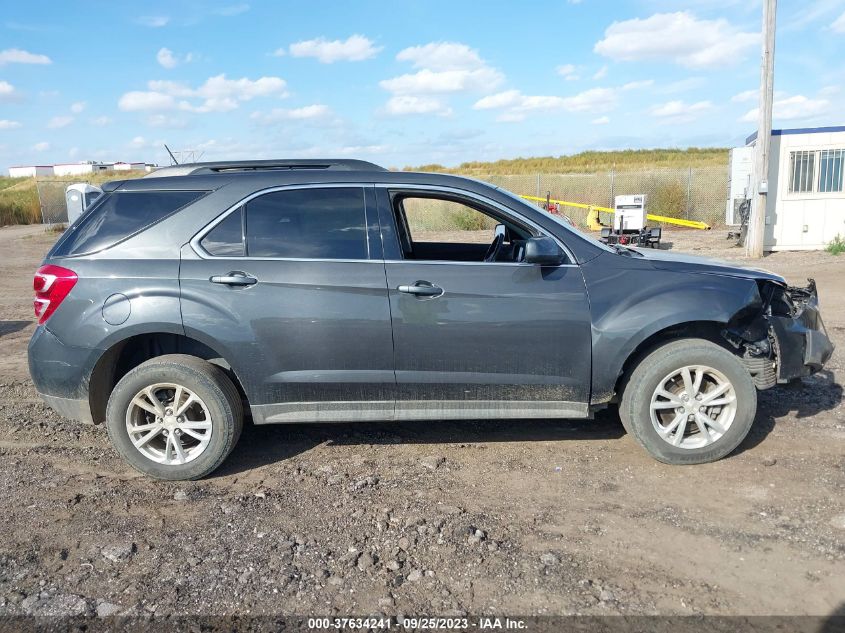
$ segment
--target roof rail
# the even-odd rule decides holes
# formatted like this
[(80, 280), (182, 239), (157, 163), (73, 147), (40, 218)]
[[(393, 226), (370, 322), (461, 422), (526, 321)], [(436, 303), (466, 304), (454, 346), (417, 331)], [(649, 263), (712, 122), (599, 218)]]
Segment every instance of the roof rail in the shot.
[(284, 159), (276, 160), (228, 161), (194, 163), (176, 165), (155, 170), (148, 175), (154, 177), (215, 174), (239, 172), (255, 172), (301, 170), (372, 171), (387, 171), (382, 167), (366, 161), (347, 159)]

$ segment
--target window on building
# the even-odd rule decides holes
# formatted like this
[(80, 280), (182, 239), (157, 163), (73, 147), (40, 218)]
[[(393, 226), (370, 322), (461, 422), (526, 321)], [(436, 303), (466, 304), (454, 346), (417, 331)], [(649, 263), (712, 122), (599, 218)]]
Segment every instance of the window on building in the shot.
[(789, 193), (805, 193), (813, 191), (814, 174), (816, 151), (796, 151), (790, 152), (790, 170)]
[(837, 192), (843, 192), (843, 163), (845, 160), (845, 150), (820, 150), (819, 167), (818, 191), (822, 193)]

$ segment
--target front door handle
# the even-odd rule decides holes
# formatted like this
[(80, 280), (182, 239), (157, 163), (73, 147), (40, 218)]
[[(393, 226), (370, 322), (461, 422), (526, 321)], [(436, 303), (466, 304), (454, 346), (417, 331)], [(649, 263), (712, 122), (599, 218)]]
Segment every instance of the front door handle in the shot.
[(232, 286), (249, 286), (255, 284), (258, 280), (245, 272), (239, 271), (230, 271), (227, 275), (215, 276), (210, 277), (210, 282), (220, 284)]
[(438, 297), (444, 293), (443, 289), (434, 285), (427, 281), (419, 280), (410, 285), (401, 285), (397, 288), (399, 292), (410, 294), (420, 297)]

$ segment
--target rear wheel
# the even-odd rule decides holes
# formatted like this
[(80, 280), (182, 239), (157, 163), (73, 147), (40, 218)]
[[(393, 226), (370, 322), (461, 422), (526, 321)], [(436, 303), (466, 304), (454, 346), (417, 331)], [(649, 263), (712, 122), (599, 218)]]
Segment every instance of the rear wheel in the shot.
[(619, 409), (621, 419), (627, 431), (659, 461), (672, 464), (698, 464), (717, 460), (734, 450), (747, 435), (756, 414), (756, 390), (749, 372), (735, 355), (712, 342), (700, 339), (682, 339), (664, 345), (654, 350), (639, 362), (625, 385)]
[(221, 368), (195, 357), (184, 355), (166, 355), (149, 360), (128, 372), (117, 384), (110, 397), (107, 409), (107, 429), (112, 442), (122, 456), (136, 469), (156, 478), (171, 480), (185, 480), (201, 478), (216, 469), (232, 450), (241, 432), (243, 416), (240, 394)]

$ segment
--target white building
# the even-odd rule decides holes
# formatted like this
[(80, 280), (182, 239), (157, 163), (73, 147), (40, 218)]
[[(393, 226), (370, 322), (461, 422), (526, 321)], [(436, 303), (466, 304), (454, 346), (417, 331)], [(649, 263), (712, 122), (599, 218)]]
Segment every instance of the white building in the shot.
[(99, 172), (112, 170), (114, 163), (104, 163), (87, 161), (79, 163), (59, 164), (54, 165), (53, 172), (55, 176), (85, 175)]
[(54, 174), (52, 165), (37, 165), (35, 166), (14, 166), (9, 168), (9, 176), (13, 178), (24, 177), (49, 176)]
[[(765, 251), (792, 250), (821, 250), (838, 235), (845, 238), (845, 168), (845, 126), (772, 130), (764, 240)], [(746, 139), (746, 147), (753, 147), (756, 141), (756, 133)]]
[(148, 165), (144, 162), (130, 162), (130, 163), (119, 161), (114, 163), (113, 168), (115, 171), (136, 170), (142, 170), (146, 171)]
[(143, 162), (109, 162), (83, 161), (85, 162), (50, 165), (30, 166), (17, 166), (9, 168), (9, 177), (70, 176), (82, 176), (107, 171), (121, 171), (138, 170), (151, 172), (158, 166)]

